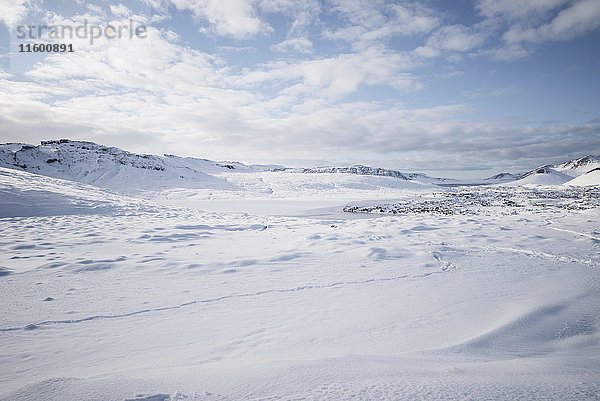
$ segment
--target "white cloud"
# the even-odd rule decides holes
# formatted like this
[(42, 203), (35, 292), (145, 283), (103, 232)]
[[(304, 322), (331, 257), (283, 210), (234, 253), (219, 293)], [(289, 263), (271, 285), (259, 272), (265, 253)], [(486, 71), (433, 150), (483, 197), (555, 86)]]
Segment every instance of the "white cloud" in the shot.
[[(60, 54), (49, 55), (26, 75), (32, 82), (26, 84), (5, 78), (0, 86), (0, 110), (3, 126), (18, 140), (38, 140), (49, 137), (71, 137), (120, 144), (119, 136), (127, 133), (154, 147), (145, 151), (168, 151), (174, 153), (187, 153), (191, 143), (204, 147), (202, 153), (208, 157), (229, 157), (230, 147), (236, 145), (236, 153), (271, 152), (274, 148), (264, 148), (271, 140), (274, 147), (291, 140), (289, 133), (276, 131), (276, 127), (297, 121), (307, 122), (307, 127), (319, 125), (326, 130), (336, 130), (336, 119), (328, 115), (343, 110), (346, 115), (372, 109), (372, 105), (356, 105), (332, 106), (332, 100), (353, 92), (362, 85), (384, 85), (404, 89), (416, 87), (415, 79), (405, 71), (411, 67), (408, 57), (379, 48), (370, 48), (358, 53), (343, 54), (323, 59), (271, 62), (256, 68), (249, 68), (236, 75), (218, 58), (178, 44), (176, 36), (148, 26), (148, 38), (112, 40), (100, 37), (92, 46), (84, 39), (73, 39), (78, 51), (70, 55)], [(77, 16), (69, 19), (50, 13), (49, 22), (56, 24), (75, 25), (91, 15)], [(36, 116), (23, 124), (26, 115), (33, 111)], [(276, 87), (276, 95), (265, 96), (271, 87)], [(116, 26), (124, 21), (109, 21)], [(302, 147), (311, 145), (309, 140)], [(95, 20), (99, 24), (107, 21)]]
[(411, 54), (418, 59), (432, 59), (445, 56), (448, 63), (457, 63), (463, 60), (461, 53), (473, 51), (481, 47), (485, 42), (489, 34), (477, 30), (460, 24), (443, 26), (434, 31), (427, 39), (425, 44), (414, 49)]
[(246, 69), (241, 76), (229, 77), (228, 82), (234, 83), (250, 88), (260, 85), (275, 85), (279, 87), (280, 93), (297, 98), (308, 96), (317, 96), (329, 99), (335, 99), (354, 92), (362, 85), (383, 85), (402, 90), (413, 90), (421, 87), (407, 71), (413, 66), (410, 57), (383, 49), (373, 47), (356, 53), (342, 54), (333, 57), (311, 60), (280, 61), (267, 63), (258, 69)]
[[(32, 76), (36, 82), (0, 81), (0, 122), (7, 140), (36, 142), (42, 139), (64, 137), (92, 140), (151, 153), (164, 152), (220, 159), (235, 159), (271, 162), (296, 158), (329, 160), (336, 154), (352, 154), (355, 162), (377, 155), (412, 154), (444, 159), (446, 167), (458, 168), (477, 161), (480, 165), (506, 159), (551, 157), (600, 146), (600, 125), (573, 126), (558, 124), (535, 129), (514, 121), (462, 119), (472, 111), (467, 105), (459, 104), (416, 109), (407, 108), (398, 103), (354, 102), (331, 103), (326, 98), (312, 96), (301, 98), (284, 94), (269, 98), (238, 88), (218, 88), (224, 73), (218, 66), (218, 61), (200, 53), (158, 42), (167, 51), (168, 57), (151, 67), (107, 64), (110, 74), (105, 75), (98, 59), (91, 54), (70, 61), (78, 66), (74, 69), (56, 59), (48, 61), (54, 68), (38, 69)], [(337, 81), (327, 73), (331, 60), (305, 67), (306, 85), (333, 87), (357, 84), (360, 74), (347, 81)], [(287, 149), (286, 156), (280, 156), (279, 149)], [(111, 79), (109, 86), (98, 77)], [(347, 61), (357, 62), (357, 58), (349, 57)]]
[(312, 47), (313, 45), (311, 41), (305, 38), (292, 38), (294, 39), (289, 39), (272, 46), (272, 49), (279, 52), (290, 52), (303, 53), (308, 54), (312, 52)]
[(101, 15), (104, 14), (102, 7), (98, 6), (100, 5), (90, 4), (86, 4), (86, 8), (93, 13)]
[(331, 0), (332, 6), (331, 11), (337, 12), (345, 22), (343, 26), (325, 32), (329, 38), (347, 41), (353, 44), (357, 48), (363, 48), (395, 36), (407, 36), (427, 33), (440, 24), (439, 18), (435, 16), (434, 12), (421, 6), (413, 5), (390, 4), (384, 1), (350, 0)]
[[(230, 0), (226, 1), (218, 0), (167, 0), (181, 10), (190, 10), (201, 25), (200, 31), (241, 39), (246, 39), (257, 36), (272, 33), (273, 29), (266, 20), (266, 15), (276, 13), (293, 18), (288, 34), (292, 36), (300, 36), (306, 27), (317, 19), (321, 8), (319, 0)], [(149, 1), (160, 1), (158, 0), (145, 0)]]
[(312, 23), (318, 21), (318, 16), (321, 10), (321, 2), (318, 0), (259, 0), (258, 6), (264, 13), (276, 13), (284, 15), (292, 19), (293, 21), (289, 29), (288, 34), (290, 36), (302, 36), (306, 28)]
[(121, 3), (116, 6), (112, 5), (110, 5), (111, 12), (117, 17), (127, 17), (131, 14), (131, 10), (125, 6)]
[(427, 46), (435, 49), (458, 52), (465, 52), (481, 46), (485, 40), (485, 35), (463, 25), (458, 24), (456, 25), (444, 26), (433, 33), (426, 41)]
[(190, 10), (201, 23), (207, 22), (209, 27), (200, 29), (206, 32), (214, 32), (221, 35), (230, 36), (239, 39), (250, 37), (260, 34), (271, 32), (273, 28), (257, 16), (256, 6), (257, 0), (230, 0), (226, 1), (218, 0), (170, 0), (179, 10)]
[(426, 59), (439, 57), (441, 54), (440, 50), (436, 48), (429, 46), (420, 46), (413, 50), (413, 54), (421, 58), (425, 58)]
[(464, 75), (466, 73), (463, 71), (449, 71), (449, 72), (438, 74), (433, 75), (437, 78), (444, 79), (454, 78), (455, 77)]
[(525, 57), (531, 54), (531, 51), (527, 49), (520, 45), (516, 45), (512, 45), (499, 47), (500, 48), (489, 49), (482, 52), (488, 55), (493, 59), (508, 62), (517, 60)]
[(7, 27), (12, 29), (24, 18), (28, 11), (32, 6), (31, 0), (0, 0), (0, 19)]
[(529, 56), (535, 52), (536, 46), (544, 42), (569, 40), (586, 35), (600, 27), (600, 2), (596, 0), (535, 0), (524, 2), (513, 0), (502, 0), (498, 1), (482, 0), (477, 6), (482, 16), (486, 18), (481, 25), (487, 27), (490, 32), (500, 32), (502, 44), (495, 48), (483, 50), (481, 54), (486, 54), (497, 60), (510, 61)]
[(489, 18), (494, 17), (499, 17), (509, 19), (519, 19), (530, 18), (542, 15), (570, 3), (574, 0), (530, 0), (526, 1), (518, 0), (478, 0), (476, 7), (482, 15)]
[(518, 43), (522, 42), (539, 43), (547, 41), (551, 41), (568, 40), (588, 33), (600, 27), (600, 1), (596, 0), (582, 0), (561, 11), (549, 22), (536, 27), (525, 28), (521, 26), (513, 26), (503, 35), (503, 39), (509, 43)]

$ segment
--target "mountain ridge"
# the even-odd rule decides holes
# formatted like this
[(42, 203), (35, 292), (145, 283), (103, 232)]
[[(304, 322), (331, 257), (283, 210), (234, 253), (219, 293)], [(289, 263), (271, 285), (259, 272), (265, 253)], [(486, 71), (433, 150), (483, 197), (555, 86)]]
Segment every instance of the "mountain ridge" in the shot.
[(10, 143), (0, 144), (0, 166), (17, 169), (63, 179), (67, 179), (110, 188), (110, 178), (125, 179), (126, 171), (138, 177), (142, 187), (151, 185), (144, 185), (144, 178), (154, 172), (166, 188), (181, 184), (202, 183), (222, 181), (221, 189), (236, 189), (234, 185), (227, 188), (226, 180), (213, 175), (229, 172), (279, 172), (311, 174), (324, 173), (338, 173), (392, 177), (408, 181), (416, 180), (430, 182), (445, 181), (449, 179), (430, 177), (422, 173), (406, 173), (394, 170), (360, 165), (358, 164), (346, 167), (290, 168), (278, 165), (248, 165), (238, 162), (225, 161), (217, 162), (201, 158), (176, 156), (171, 154), (155, 155), (133, 153), (120, 148), (102, 145), (94, 142), (65, 139), (41, 141), (40, 146), (23, 143)]
[[(218, 175), (230, 172), (278, 172), (312, 174), (347, 174), (390, 177), (410, 181), (442, 185), (447, 182), (457, 182), (453, 179), (431, 177), (422, 173), (407, 173), (395, 170), (358, 164), (347, 166), (325, 166), (305, 168), (290, 168), (278, 165), (247, 165), (239, 162), (225, 161), (217, 162), (206, 159), (193, 157), (183, 157), (170, 154), (158, 155), (138, 154), (116, 147), (102, 145), (94, 142), (65, 139), (43, 140), (38, 146), (24, 143), (10, 143), (0, 144), (0, 166), (112, 189), (126, 188), (145, 189), (164, 189), (182, 187), (193, 189), (214, 189), (239, 190), (239, 186)], [(596, 168), (600, 168), (600, 156), (588, 155), (558, 164), (544, 165), (521, 174), (501, 173), (482, 180), (487, 183), (558, 185), (563, 184)]]
[[(523, 180), (527, 180), (527, 183), (544, 182), (566, 183), (573, 179), (585, 174), (597, 168), (600, 168), (600, 156), (591, 154), (585, 156), (567, 161), (562, 163), (554, 164), (546, 164), (520, 174), (500, 173), (484, 179), (484, 181), (501, 181), (509, 183)], [(549, 179), (548, 176), (553, 176), (553, 179)], [(536, 180), (536, 176), (541, 178)]]

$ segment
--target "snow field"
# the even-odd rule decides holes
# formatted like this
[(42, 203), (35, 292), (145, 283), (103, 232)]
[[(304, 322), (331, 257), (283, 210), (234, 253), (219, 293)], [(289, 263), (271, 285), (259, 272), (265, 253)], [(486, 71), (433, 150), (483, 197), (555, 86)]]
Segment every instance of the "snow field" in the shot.
[[(536, 200), (524, 208), (493, 206), (483, 213), (443, 215), (407, 212), (396, 215), (340, 212), (350, 198), (375, 206), (383, 197), (445, 199), (447, 191), (428, 187), (379, 190), (388, 177), (361, 177), (354, 189), (344, 176), (328, 191), (323, 185), (336, 179), (323, 174), (322, 182), (271, 173), (248, 174), (238, 182), (267, 182), (271, 195), (242, 195), (224, 191), (168, 191), (145, 200), (117, 195), (89, 186), (2, 169), (0, 207), (0, 290), (3, 312), (0, 317), (0, 397), (7, 400), (76, 399), (126, 400), (343, 399), (598, 399), (600, 388), (600, 278), (600, 232), (598, 207), (572, 209), (552, 206), (557, 202), (571, 202), (572, 190), (555, 189), (566, 197), (543, 204)], [(477, 199), (502, 201), (503, 189), (475, 189)], [(248, 207), (243, 196), (255, 199)]]

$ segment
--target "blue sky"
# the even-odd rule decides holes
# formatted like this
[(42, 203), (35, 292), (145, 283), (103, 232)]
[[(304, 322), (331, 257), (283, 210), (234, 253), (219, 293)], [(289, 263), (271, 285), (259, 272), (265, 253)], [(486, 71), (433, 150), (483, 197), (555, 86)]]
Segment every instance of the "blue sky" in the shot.
[[(145, 153), (168, 153), (250, 163), (276, 163), (294, 166), (359, 163), (408, 171), (424, 171), (437, 176), (481, 177), (502, 171), (515, 172), (600, 151), (600, 0), (459, 0), (455, 1), (303, 0), (143, 0), (123, 2), (63, 0), (0, 0), (0, 141), (34, 142), (54, 138), (83, 139)], [(145, 37), (81, 39), (19, 38), (19, 27), (33, 25), (78, 27), (85, 22), (100, 27), (127, 25), (145, 27)], [(71, 43), (74, 53), (30, 54), (18, 53), (18, 45), (30, 43)]]

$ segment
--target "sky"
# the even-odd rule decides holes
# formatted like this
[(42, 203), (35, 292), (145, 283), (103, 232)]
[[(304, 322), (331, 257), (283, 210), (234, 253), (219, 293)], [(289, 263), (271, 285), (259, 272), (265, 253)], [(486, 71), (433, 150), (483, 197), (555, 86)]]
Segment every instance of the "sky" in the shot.
[[(600, 154), (600, 0), (457, 0), (453, 1), (315, 0), (136, 0), (123, 2), (67, 0), (0, 0), (0, 142), (38, 143), (42, 140), (64, 138), (92, 141), (133, 151), (299, 167), (360, 164), (460, 178), (481, 178), (503, 171), (522, 172), (543, 164), (560, 162), (590, 154)], [(37, 44), (71, 44), (73, 52), (19, 53), (20, 46)]]

